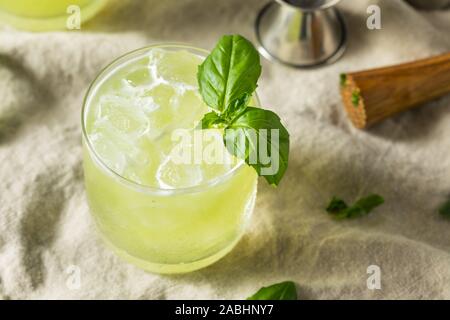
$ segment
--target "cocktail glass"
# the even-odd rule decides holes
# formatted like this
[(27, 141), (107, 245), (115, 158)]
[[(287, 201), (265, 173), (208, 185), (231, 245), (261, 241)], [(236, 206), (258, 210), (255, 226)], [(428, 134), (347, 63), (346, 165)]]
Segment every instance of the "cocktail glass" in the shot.
[[(257, 185), (257, 176), (254, 170), (242, 161), (233, 159), (232, 163), (209, 164), (205, 163), (174, 164), (169, 158), (174, 146), (173, 131), (181, 128), (192, 134), (207, 130), (195, 129), (197, 123), (208, 110), (198, 92), (196, 76), (197, 67), (209, 52), (188, 46), (167, 44), (147, 47), (130, 53), (116, 60), (102, 71), (92, 84), (85, 98), (82, 114), (84, 171), (87, 196), (91, 212), (101, 235), (117, 254), (126, 260), (148, 271), (159, 273), (178, 273), (189, 272), (210, 265), (231, 251), (242, 236), (254, 207)], [(216, 143), (231, 157), (224, 147), (221, 133), (212, 131)], [(256, 95), (252, 102), (257, 105), (258, 101)]]

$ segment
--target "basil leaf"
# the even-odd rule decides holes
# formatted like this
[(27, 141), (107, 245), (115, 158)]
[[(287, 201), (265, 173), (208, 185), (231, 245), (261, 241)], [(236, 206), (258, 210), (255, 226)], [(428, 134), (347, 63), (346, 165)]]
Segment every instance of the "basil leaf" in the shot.
[(199, 91), (207, 105), (220, 112), (237, 110), (241, 106), (245, 107), (256, 88), (258, 79), (261, 73), (261, 68), (259, 54), (252, 44), (246, 39), (239, 35), (228, 35), (221, 38), (221, 39), (211, 53), (199, 67), (198, 74)]
[(450, 218), (450, 200), (449, 200), (440, 207), (439, 212), (442, 215)]
[(326, 211), (331, 214), (336, 214), (348, 208), (348, 206), (346, 203), (346, 202), (339, 198), (335, 197), (333, 197), (329, 205), (327, 206)]
[(284, 174), (288, 165), (289, 151), (289, 133), (282, 124), (279, 117), (272, 111), (254, 107), (247, 107), (235, 117), (225, 129), (224, 142), (229, 152), (238, 158), (243, 159), (257, 171), (258, 175), (263, 176), (272, 185), (278, 185)]
[(247, 298), (247, 300), (297, 300), (297, 293), (295, 285), (292, 281), (287, 281), (279, 283), (266, 287), (264, 287), (259, 290), (253, 295)]
[(370, 213), (373, 209), (384, 203), (384, 199), (380, 196), (376, 194), (372, 194), (368, 196), (357, 201), (354, 205), (355, 206), (361, 208), (364, 212), (366, 214)]
[(361, 99), (361, 97), (359, 89), (355, 89), (352, 93), (351, 99), (352, 103), (355, 106), (353, 107), (358, 107)]
[(341, 74), (340, 75), (340, 85), (341, 87), (345, 87), (347, 83), (347, 74), (343, 73)]
[(216, 112), (212, 111), (208, 113), (204, 115), (204, 116), (199, 124), (198, 128), (201, 129), (219, 128), (225, 126), (226, 122), (226, 121), (219, 116)]
[(350, 207), (341, 199), (334, 197), (333, 198), (328, 206), (327, 205), (326, 211), (333, 216), (338, 219), (352, 218), (357, 217), (368, 214), (375, 208), (384, 203), (384, 199), (380, 196), (376, 194), (372, 194), (364, 198), (362, 198), (357, 201)]

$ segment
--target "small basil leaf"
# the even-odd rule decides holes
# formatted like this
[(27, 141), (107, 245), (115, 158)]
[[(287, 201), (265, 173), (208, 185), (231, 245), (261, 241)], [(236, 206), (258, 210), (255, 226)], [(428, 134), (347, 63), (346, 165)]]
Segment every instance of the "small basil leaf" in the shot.
[(361, 95), (359, 89), (355, 89), (352, 93), (351, 99), (352, 103), (355, 106), (353, 107), (358, 107), (361, 99)]
[(247, 300), (297, 300), (297, 293), (295, 285), (292, 281), (287, 281), (279, 283), (266, 287), (264, 287), (259, 290), (253, 295), (247, 298)]
[(263, 176), (272, 185), (278, 185), (284, 174), (288, 165), (289, 151), (289, 133), (282, 124), (279, 117), (273, 111), (252, 107), (247, 107), (232, 120), (231, 124), (226, 127), (225, 132), (224, 141), (227, 148), (230, 153), (239, 158), (244, 160), (257, 171), (258, 175)]
[(347, 204), (342, 199), (335, 197), (333, 197), (326, 209), (327, 212), (332, 214), (334, 213), (338, 213), (348, 208)]
[(344, 74), (340, 74), (340, 83), (341, 87), (345, 87), (347, 83), (347, 74), (343, 73)]
[(442, 215), (450, 218), (450, 200), (449, 200), (440, 207), (439, 212)]
[(199, 129), (204, 129), (219, 128), (225, 126), (226, 121), (219, 116), (216, 112), (212, 111), (204, 115), (198, 126)]
[(340, 219), (353, 218), (369, 214), (373, 209), (384, 203), (384, 200), (381, 196), (374, 194), (369, 195), (369, 196), (362, 198), (355, 202), (352, 206), (348, 206), (344, 201), (334, 196), (330, 203), (326, 209), (326, 211), (334, 217)]
[(372, 194), (368, 196), (357, 201), (354, 206), (361, 208), (364, 212), (366, 214), (370, 213), (373, 209), (384, 203), (384, 199), (380, 196), (376, 194)]
[(260, 57), (257, 51), (251, 43), (246, 39), (239, 35), (228, 35), (222, 37), (210, 54), (199, 67), (198, 74), (199, 91), (207, 105), (220, 112), (230, 109), (237, 110), (240, 106), (245, 107), (256, 88), (258, 79), (261, 73)]

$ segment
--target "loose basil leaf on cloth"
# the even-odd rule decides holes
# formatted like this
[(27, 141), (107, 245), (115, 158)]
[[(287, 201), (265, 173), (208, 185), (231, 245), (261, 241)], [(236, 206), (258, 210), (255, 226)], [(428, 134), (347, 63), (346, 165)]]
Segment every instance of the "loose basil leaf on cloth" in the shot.
[(236, 157), (244, 160), (257, 171), (258, 175), (263, 176), (272, 185), (278, 185), (284, 174), (288, 165), (289, 149), (289, 134), (285, 127), (281, 124), (280, 118), (272, 111), (254, 107), (247, 107), (244, 111), (239, 114), (225, 129), (224, 141), (228, 151)]
[(384, 203), (384, 198), (376, 194), (372, 194), (368, 196), (363, 198), (362, 198), (357, 201), (350, 207), (341, 199), (334, 197), (333, 198), (328, 206), (327, 205), (326, 211), (334, 217), (338, 219), (352, 218), (357, 217), (368, 214), (375, 208)]
[(292, 281), (287, 281), (279, 283), (266, 287), (264, 287), (259, 290), (253, 295), (247, 298), (247, 300), (297, 300), (297, 293), (295, 285)]
[(441, 206), (439, 210), (439, 213), (444, 216), (450, 218), (450, 200), (448, 201)]
[(364, 198), (362, 198), (355, 203), (354, 206), (361, 208), (366, 214), (370, 213), (373, 209), (384, 203), (384, 198), (379, 195), (375, 194), (372, 194)]
[(325, 210), (331, 214), (336, 214), (348, 208), (348, 206), (345, 201), (339, 198), (335, 197), (334, 196)]
[(246, 106), (250, 98), (257, 86), (257, 82), (261, 72), (260, 58), (258, 53), (250, 41), (239, 35), (227, 35), (222, 37), (211, 53), (199, 67), (198, 74), (199, 91), (206, 104), (212, 108), (220, 112), (232, 112), (242, 106)]

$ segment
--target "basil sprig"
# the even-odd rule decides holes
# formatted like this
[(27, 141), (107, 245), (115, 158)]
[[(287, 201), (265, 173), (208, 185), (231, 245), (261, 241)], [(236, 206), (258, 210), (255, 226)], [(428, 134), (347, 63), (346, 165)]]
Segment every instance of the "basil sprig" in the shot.
[[(227, 35), (222, 37), (210, 54), (199, 67), (197, 75), (200, 93), (205, 103), (214, 110), (205, 115), (200, 124), (202, 129), (215, 128), (224, 128), (224, 142), (229, 152), (238, 158), (245, 160), (251, 166), (272, 185), (278, 185), (287, 169), (289, 154), (289, 133), (282, 124), (279, 117), (272, 111), (254, 107), (248, 105), (255, 90), (261, 73), (260, 57), (257, 51), (250, 41), (239, 35)], [(272, 163), (268, 163), (267, 159), (263, 159), (260, 152), (263, 147), (266, 151), (266, 155), (276, 161), (275, 171)]]

